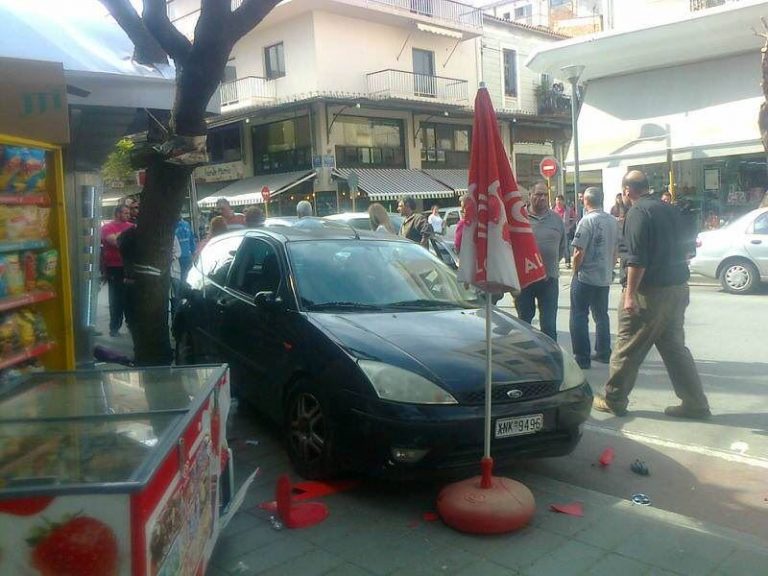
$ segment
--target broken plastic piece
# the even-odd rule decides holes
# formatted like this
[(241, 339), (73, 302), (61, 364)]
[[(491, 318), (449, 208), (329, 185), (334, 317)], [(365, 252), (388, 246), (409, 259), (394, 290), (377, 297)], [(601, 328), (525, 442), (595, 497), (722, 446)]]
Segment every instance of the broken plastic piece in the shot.
[(631, 464), (630, 468), (633, 472), (640, 475), (647, 476), (650, 474), (648, 466), (642, 461), (637, 459)]
[(439, 518), (438, 514), (434, 512), (426, 512), (424, 513), (423, 514), (423, 520), (427, 522), (430, 522), (437, 521)]
[(608, 447), (602, 452), (599, 458), (599, 462), (601, 466), (608, 466), (613, 462), (615, 455), (614, 449), (612, 447)]
[(583, 507), (582, 503), (578, 502), (572, 502), (574, 503), (560, 504), (554, 504), (550, 505), (550, 510), (556, 512), (574, 516), (583, 517)]
[(287, 475), (281, 475), (278, 479), (276, 492), (277, 510), (277, 515), (280, 521), (287, 527), (291, 529), (310, 527), (323, 521), (328, 517), (328, 509), (326, 505), (315, 502), (293, 503), (291, 499), (291, 483)]

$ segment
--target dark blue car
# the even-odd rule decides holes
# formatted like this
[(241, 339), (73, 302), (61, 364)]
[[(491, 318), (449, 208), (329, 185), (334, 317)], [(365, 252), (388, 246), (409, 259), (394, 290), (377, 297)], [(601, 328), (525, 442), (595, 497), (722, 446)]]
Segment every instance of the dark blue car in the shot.
[[(285, 227), (234, 232), (211, 239), (189, 271), (187, 295), (174, 320), (178, 364), (217, 360), (231, 364), (233, 392), (284, 427), (287, 449), (298, 473), (309, 479), (330, 478), (346, 468), (374, 473), (476, 467), (483, 452), (485, 359), (485, 312), (474, 292), (456, 281), (455, 272), (417, 244), (337, 225), (332, 227)], [(492, 455), (499, 464), (512, 458), (564, 455), (574, 450), (593, 401), (590, 387), (572, 357), (549, 338), (505, 312), (495, 308), (492, 319), (493, 351)]]

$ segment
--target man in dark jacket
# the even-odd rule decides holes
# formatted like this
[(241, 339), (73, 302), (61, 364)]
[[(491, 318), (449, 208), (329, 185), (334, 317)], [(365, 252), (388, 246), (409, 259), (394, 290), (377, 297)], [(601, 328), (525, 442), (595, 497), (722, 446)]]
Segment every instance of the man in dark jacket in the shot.
[(411, 196), (405, 196), (398, 202), (398, 211), (405, 219), (400, 230), (399, 235), (419, 244), (428, 250), (429, 246), (429, 238), (433, 235), (433, 231), (432, 227), (421, 213), (416, 212), (416, 200)]

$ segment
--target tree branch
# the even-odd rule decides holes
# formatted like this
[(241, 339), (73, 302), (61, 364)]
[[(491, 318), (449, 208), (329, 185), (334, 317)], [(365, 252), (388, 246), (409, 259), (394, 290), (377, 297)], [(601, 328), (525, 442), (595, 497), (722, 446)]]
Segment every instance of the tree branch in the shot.
[(143, 20), (146, 27), (176, 64), (183, 67), (192, 49), (192, 45), (188, 39), (171, 23), (167, 13), (167, 5), (165, 0), (144, 0)]
[(281, 0), (245, 0), (232, 14), (230, 31), (234, 40), (233, 45), (238, 40), (244, 36), (251, 30), (258, 25)]
[(118, 24), (125, 32), (134, 45), (134, 60), (142, 65), (168, 64), (167, 54), (146, 27), (129, 0), (100, 0)]

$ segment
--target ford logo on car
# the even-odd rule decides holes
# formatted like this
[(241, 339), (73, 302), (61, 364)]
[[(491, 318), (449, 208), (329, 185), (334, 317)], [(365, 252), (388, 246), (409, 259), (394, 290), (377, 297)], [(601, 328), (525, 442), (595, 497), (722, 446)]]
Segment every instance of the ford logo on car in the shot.
[(506, 392), (506, 395), (511, 399), (518, 399), (522, 397), (523, 395), (523, 391), (516, 389), (511, 389)]

